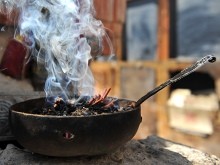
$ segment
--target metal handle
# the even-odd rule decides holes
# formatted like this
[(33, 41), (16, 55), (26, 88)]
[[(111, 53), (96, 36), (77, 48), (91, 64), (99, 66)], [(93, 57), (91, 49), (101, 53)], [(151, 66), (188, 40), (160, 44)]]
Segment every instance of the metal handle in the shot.
[(167, 86), (172, 84), (173, 83), (178, 81), (188, 75), (192, 73), (201, 67), (208, 62), (212, 63), (216, 61), (216, 57), (215, 57), (212, 55), (208, 55), (199, 60), (195, 63), (189, 67), (183, 70), (179, 73), (165, 82), (155, 88), (142, 97), (135, 103), (135, 107), (136, 107), (140, 106), (143, 102)]

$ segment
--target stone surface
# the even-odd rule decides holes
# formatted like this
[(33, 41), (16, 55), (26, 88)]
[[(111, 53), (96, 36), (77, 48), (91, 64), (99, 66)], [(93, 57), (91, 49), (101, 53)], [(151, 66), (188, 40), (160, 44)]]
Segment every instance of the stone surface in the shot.
[(155, 136), (150, 136), (143, 140), (132, 140), (122, 147), (113, 153), (107, 155), (90, 157), (61, 158), (44, 156), (32, 153), (26, 150), (20, 149), (15, 146), (11, 144), (8, 144), (7, 148), (3, 150), (0, 150), (0, 165), (6, 164), (9, 165), (20, 164), (24, 165), (35, 164), (42, 164), (47, 165), (51, 164), (72, 165), (78, 164), (85, 165), (89, 164), (92, 165), (101, 165), (105, 164), (114, 165), (118, 164), (129, 165), (141, 165), (156, 164), (179, 165), (177, 164), (186, 165), (205, 165), (220, 164), (220, 158), (216, 157), (217, 156), (207, 154), (195, 149), (163, 139), (159, 137)]

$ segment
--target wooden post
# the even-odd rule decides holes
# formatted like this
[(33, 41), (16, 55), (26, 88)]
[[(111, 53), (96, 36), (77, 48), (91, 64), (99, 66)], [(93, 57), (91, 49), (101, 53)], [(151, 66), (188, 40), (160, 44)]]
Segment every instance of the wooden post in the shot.
[(169, 58), (170, 54), (170, 18), (170, 0), (158, 0), (158, 49), (157, 51), (158, 55), (158, 59), (162, 61), (166, 61)]
[[(161, 63), (161, 65), (158, 65), (157, 71), (157, 85), (158, 85), (164, 82), (168, 79), (169, 79), (168, 69), (165, 64), (169, 59), (170, 57), (170, 8), (171, 0), (158, 0), (158, 51), (157, 49), (158, 56), (157, 54), (158, 59)], [(157, 94), (156, 100), (157, 104), (157, 132), (159, 136), (166, 136), (169, 134), (168, 115), (166, 107), (166, 101), (168, 97), (168, 88), (165, 89), (164, 90)]]

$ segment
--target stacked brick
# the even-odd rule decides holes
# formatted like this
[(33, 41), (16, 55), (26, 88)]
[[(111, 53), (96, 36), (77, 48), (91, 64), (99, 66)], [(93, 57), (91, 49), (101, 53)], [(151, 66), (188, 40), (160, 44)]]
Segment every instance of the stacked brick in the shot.
[[(94, 0), (94, 4), (96, 12), (96, 18), (101, 20), (106, 28), (110, 38), (112, 41), (114, 48), (116, 56), (116, 57), (118, 60), (122, 59), (122, 41), (123, 35), (122, 37), (123, 31), (123, 27), (125, 20), (126, 14), (127, 0)], [(103, 54), (108, 54), (109, 52), (107, 43), (104, 42), (104, 49)]]
[(8, 14), (4, 14), (0, 13), (0, 24), (2, 25), (6, 25), (11, 26), (16, 25), (18, 21), (18, 17), (19, 13), (17, 10), (13, 10), (10, 14), (6, 15)]

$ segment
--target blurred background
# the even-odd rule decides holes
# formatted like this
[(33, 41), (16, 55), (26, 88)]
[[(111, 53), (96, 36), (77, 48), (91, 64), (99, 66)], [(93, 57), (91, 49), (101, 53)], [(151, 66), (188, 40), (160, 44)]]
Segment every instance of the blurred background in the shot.
[[(217, 58), (217, 62), (213, 64), (208, 64), (182, 80), (164, 89), (157, 94), (150, 98), (142, 104), (142, 116), (143, 120), (135, 137), (137, 139), (142, 139), (153, 134), (177, 142), (194, 147), (208, 153), (220, 156), (220, 113), (219, 109), (220, 89), (220, 67), (218, 58), (220, 57), (220, 0), (214, 0), (210, 1), (200, 0), (111, 0), (106, 1), (100, 0), (94, 0), (97, 19), (101, 19), (114, 46), (115, 54), (114, 58), (108, 58), (109, 49), (108, 44), (104, 42), (103, 56), (99, 57), (91, 62), (91, 66), (96, 82), (96, 89), (101, 90), (111, 87), (112, 89), (110, 95), (116, 97), (128, 98), (135, 101), (154, 88), (207, 54), (214, 54)], [(28, 99), (44, 96), (43, 87), (47, 75), (43, 64), (37, 64), (34, 59), (28, 59), (30, 52), (26, 47), (16, 40), (14, 35), (17, 27), (17, 23), (18, 11), (13, 11), (9, 19), (5, 14), (0, 14), (0, 66), (1, 70), (0, 75), (0, 143), (2, 144), (8, 141), (13, 141), (13, 137), (10, 132), (7, 119), (8, 115), (8, 108), (13, 104)], [(5, 68), (9, 68), (6, 72)]]

